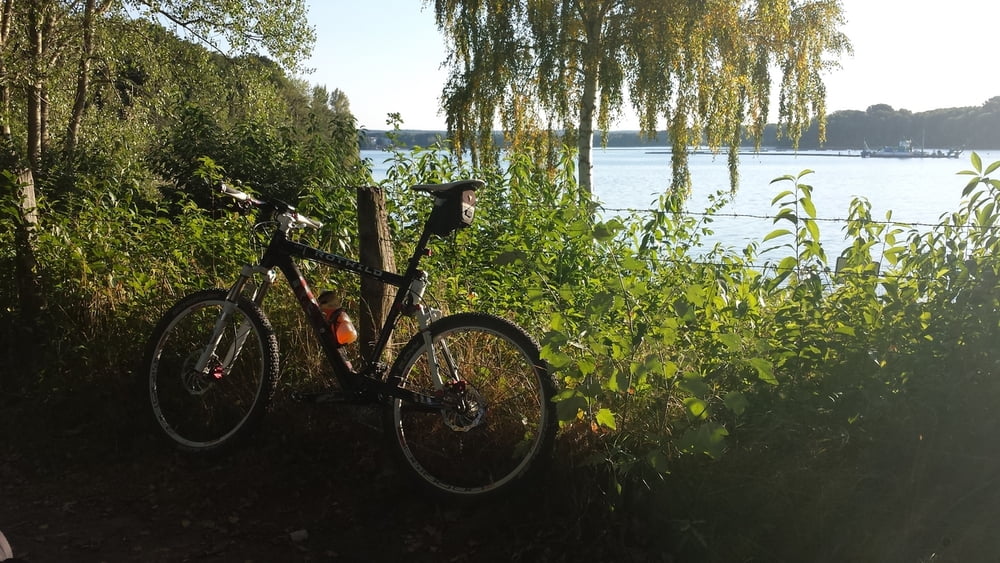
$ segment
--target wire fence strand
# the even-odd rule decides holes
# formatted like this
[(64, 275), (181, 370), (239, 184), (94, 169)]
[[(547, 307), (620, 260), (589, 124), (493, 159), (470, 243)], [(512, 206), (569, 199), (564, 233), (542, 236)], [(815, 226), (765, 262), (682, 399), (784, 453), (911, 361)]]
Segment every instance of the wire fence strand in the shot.
[[(874, 260), (874, 271), (838, 270), (829, 266), (829, 259), (822, 267), (818, 261), (812, 265), (798, 266), (791, 268), (800, 275), (819, 275), (826, 278), (824, 285), (831, 288), (848, 279), (863, 279), (875, 282), (891, 280), (904, 281), (932, 281), (938, 278), (883, 270), (884, 255), (880, 252), (878, 258)], [(765, 250), (752, 261), (741, 260), (735, 264), (701, 259), (697, 255), (686, 259), (660, 258), (664, 263), (695, 265), (723, 270), (750, 269), (764, 275), (771, 274), (776, 275), (789, 269), (778, 264), (784, 257), (776, 254), (768, 256), (769, 251), (785, 248), (790, 250), (795, 247), (795, 243), (775, 241), (776, 246)], [(1000, 232), (1000, 225), (956, 224), (952, 222), (941, 222), (935, 223), (923, 221), (885, 220), (865, 218), (823, 217), (808, 217), (811, 221), (836, 224), (860, 223), (864, 225), (879, 225), (889, 227), (939, 229), (946, 228)], [(705, 219), (724, 218), (774, 222), (785, 217), (754, 213), (727, 213), (682, 211), (677, 213), (649, 208), (632, 208), (602, 207), (600, 211), (634, 215), (663, 213)], [(405, 235), (392, 237), (391, 244), (411, 244), (416, 241)], [(712, 245), (701, 248), (707, 252), (711, 251)], [(954, 216), (956, 212), (948, 212), (941, 216)], [(525, 210), (531, 206), (524, 205)]]

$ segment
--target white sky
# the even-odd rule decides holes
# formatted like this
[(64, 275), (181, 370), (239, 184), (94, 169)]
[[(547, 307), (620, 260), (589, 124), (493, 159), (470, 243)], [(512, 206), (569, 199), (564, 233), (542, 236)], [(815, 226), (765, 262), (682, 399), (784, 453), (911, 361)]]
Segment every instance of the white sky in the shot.
[[(995, 0), (957, 0), (931, 2), (915, 0), (842, 0), (848, 22), (844, 30), (854, 45), (854, 55), (841, 60), (842, 68), (826, 76), (828, 112), (846, 109), (862, 110), (879, 102), (917, 112), (944, 107), (977, 106), (1000, 93), (1000, 73), (995, 72), (998, 48), (997, 31), (1000, 27), (1000, 3)], [(444, 129), (444, 117), (438, 114), (439, 99), (446, 73), (441, 69), (446, 46), (434, 23), (433, 6), (425, 8), (423, 0), (308, 0), (310, 24), (316, 27), (317, 41), (312, 59), (305, 65), (316, 70), (303, 78), (309, 82), (344, 91), (360, 126), (375, 130), (386, 128), (386, 115), (391, 112), (402, 113), (404, 129)], [(636, 120), (628, 114), (611, 129), (636, 129)]]

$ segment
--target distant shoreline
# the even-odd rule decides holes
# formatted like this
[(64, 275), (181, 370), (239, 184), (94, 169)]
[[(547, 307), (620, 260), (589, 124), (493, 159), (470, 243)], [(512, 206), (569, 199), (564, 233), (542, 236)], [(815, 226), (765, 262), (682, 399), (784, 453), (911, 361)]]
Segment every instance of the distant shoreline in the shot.
[[(1000, 150), (1000, 96), (994, 96), (979, 106), (944, 108), (915, 113), (904, 109), (897, 110), (886, 104), (874, 104), (863, 110), (841, 110), (826, 115), (826, 128), (822, 143), (817, 119), (801, 132), (799, 142), (795, 145), (787, 136), (787, 129), (776, 124), (767, 124), (760, 133), (760, 144), (775, 150), (794, 153), (805, 150), (834, 151), (860, 151), (867, 147), (877, 150), (882, 147), (895, 146), (905, 141), (922, 148), (937, 147), (945, 151), (957, 149), (968, 151), (974, 146), (979, 150)], [(362, 148), (378, 148), (393, 144), (400, 146), (431, 146), (447, 139), (447, 130), (406, 129), (388, 130), (360, 129)], [(643, 147), (652, 150), (670, 150), (669, 139), (666, 130), (659, 130), (650, 138), (636, 129), (619, 129), (605, 133), (595, 132), (593, 148), (624, 148)], [(741, 151), (752, 151), (755, 144), (752, 140), (742, 138)], [(497, 144), (503, 145), (503, 133), (495, 130), (494, 135)]]

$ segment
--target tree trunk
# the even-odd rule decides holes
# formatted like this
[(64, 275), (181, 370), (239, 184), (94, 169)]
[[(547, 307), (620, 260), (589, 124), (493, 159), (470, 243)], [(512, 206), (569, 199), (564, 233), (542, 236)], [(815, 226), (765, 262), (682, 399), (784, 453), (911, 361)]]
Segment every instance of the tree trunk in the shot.
[(47, 23), (43, 7), (37, 3), (33, 2), (28, 4), (28, 19), (29, 59), (32, 66), (30, 83), (26, 87), (27, 105), (27, 155), (30, 168), (37, 178), (40, 171), (42, 159), (44, 130), (43, 123), (44, 111), (43, 107), (44, 83), (42, 77), (46, 69), (44, 64), (45, 54), (45, 42)]
[(0, 111), (3, 121), (0, 125), (0, 132), (7, 141), (12, 140), (11, 118), (11, 90), (7, 66), (5, 62), (6, 58), (6, 52), (10, 45), (9, 41), (13, 16), (13, 0), (4, 0), (0, 6), (0, 77), (4, 77), (0, 86)]
[[(395, 271), (395, 263), (393, 249), (391, 245), (384, 194), (378, 187), (363, 187), (358, 189), (357, 204), (359, 228), (360, 262), (369, 267), (383, 271)], [(359, 315), (359, 346), (364, 357), (368, 357), (378, 336), (378, 332), (387, 315), (392, 303), (392, 297), (386, 285), (377, 280), (363, 276), (361, 280), (361, 303)]]
[(18, 388), (35, 369), (39, 361), (39, 344), (44, 341), (39, 332), (41, 316), (45, 303), (35, 250), (35, 240), (38, 217), (35, 203), (32, 171), (25, 169), (15, 179), (6, 174), (2, 175), (4, 191), (20, 199), (20, 213), (15, 226), (15, 254), (14, 275), (19, 307), (12, 325), (17, 326), (4, 336), (6, 341), (5, 361), (16, 360), (0, 373), (0, 386), (7, 392)]
[(583, 194), (589, 202), (593, 200), (592, 171), (592, 159), (594, 128), (594, 116), (596, 105), (596, 76), (587, 76), (585, 80), (583, 96), (581, 101), (578, 143), (578, 167), (579, 185)]
[(592, 158), (595, 117), (596, 113), (600, 73), (603, 14), (598, 7), (591, 4), (590, 9), (582, 13), (587, 38), (583, 50), (582, 70), (583, 74), (583, 90), (580, 103), (578, 147), (578, 165), (579, 185), (587, 203), (593, 202), (592, 171)]
[(77, 84), (72, 112), (65, 141), (65, 151), (68, 156), (72, 156), (79, 142), (79, 132), (86, 105), (90, 84), (90, 77), (93, 57), (97, 47), (97, 41), (95, 34), (96, 20), (110, 5), (110, 1), (87, 0), (85, 5), (83, 22), (84, 30), (82, 52), (78, 68)]
[(36, 83), (29, 85), (27, 93), (27, 108), (28, 112), (27, 119), (27, 138), (28, 142), (27, 151), (29, 164), (33, 172), (40, 171), (42, 159), (42, 86)]
[(5, 367), (0, 370), (0, 395), (16, 392), (30, 381), (29, 376), (36, 371), (42, 360), (39, 350), (46, 340), (41, 331), (42, 324), (41, 317), (45, 307), (45, 299), (35, 249), (38, 219), (32, 173), (28, 168), (18, 172), (4, 171), (0, 174), (0, 200), (5, 202), (17, 200), (18, 215), (11, 221), (14, 233), (13, 248), (14, 254), (13, 275), (16, 294), (16, 307), (0, 314), (3, 325), (0, 329), (0, 359)]
[(96, 0), (87, 0), (84, 11), (83, 25), (84, 31), (82, 52), (78, 67), (77, 82), (73, 107), (66, 135), (64, 148), (67, 156), (71, 158), (78, 144), (80, 126), (86, 106), (87, 95), (89, 87), (91, 67), (91, 61), (94, 51), (94, 22), (96, 6)]
[(35, 319), (43, 306), (43, 297), (35, 252), (35, 237), (38, 221), (33, 176), (30, 168), (19, 172), (13, 189), (20, 203), (20, 216), (15, 229), (15, 254), (16, 258), (15, 275), (22, 319)]

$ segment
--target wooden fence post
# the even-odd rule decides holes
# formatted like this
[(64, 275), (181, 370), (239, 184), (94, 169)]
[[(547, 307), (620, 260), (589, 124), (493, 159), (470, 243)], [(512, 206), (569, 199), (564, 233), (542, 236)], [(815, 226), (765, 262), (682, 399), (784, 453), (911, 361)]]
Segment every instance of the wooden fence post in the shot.
[[(358, 191), (357, 204), (360, 262), (369, 267), (384, 271), (395, 271), (395, 262), (393, 249), (391, 243), (384, 194), (379, 187), (360, 187)], [(377, 280), (362, 276), (361, 281), (361, 301), (359, 315), (359, 344), (362, 354), (367, 357), (378, 337), (377, 333), (387, 315), (392, 302), (392, 294), (386, 286)]]

